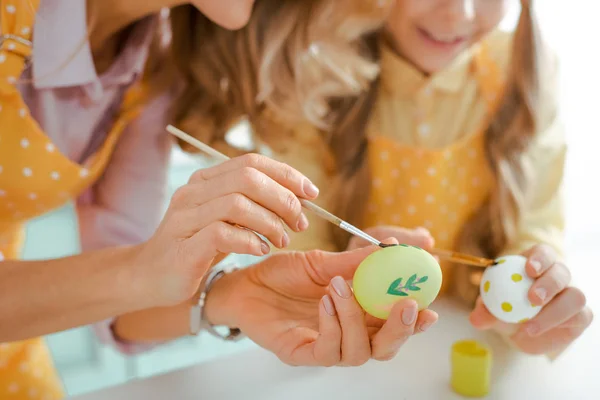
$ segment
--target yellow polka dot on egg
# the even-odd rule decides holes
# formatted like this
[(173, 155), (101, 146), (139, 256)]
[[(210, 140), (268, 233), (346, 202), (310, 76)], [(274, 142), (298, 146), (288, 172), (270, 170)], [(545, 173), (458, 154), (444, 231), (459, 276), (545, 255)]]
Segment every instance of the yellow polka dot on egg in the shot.
[(516, 273), (511, 276), (512, 281), (517, 282), (521, 281), (523, 278), (520, 274)]
[(520, 323), (524, 323), (530, 320), (528, 319), (530, 318), (525, 318), (517, 322)]
[(487, 293), (489, 291), (490, 287), (490, 282), (488, 281), (487, 280), (484, 284), (484, 292)]
[(503, 302), (501, 306), (502, 310), (506, 312), (511, 312), (513, 308), (511, 304), (507, 302)]

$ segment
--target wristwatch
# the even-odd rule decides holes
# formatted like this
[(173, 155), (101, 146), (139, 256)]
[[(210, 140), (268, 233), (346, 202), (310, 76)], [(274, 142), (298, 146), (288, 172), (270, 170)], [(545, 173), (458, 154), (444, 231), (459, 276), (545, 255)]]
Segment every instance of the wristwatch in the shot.
[(238, 270), (239, 266), (232, 264), (227, 264), (222, 266), (215, 266), (208, 271), (203, 278), (199, 287), (195, 301), (190, 310), (190, 331), (191, 335), (197, 336), (200, 332), (204, 330), (216, 337), (226, 341), (238, 341), (245, 337), (239, 329), (235, 328), (226, 328), (228, 332), (223, 334), (218, 331), (215, 326), (206, 321), (204, 311), (207, 297), (214, 283), (226, 274)]

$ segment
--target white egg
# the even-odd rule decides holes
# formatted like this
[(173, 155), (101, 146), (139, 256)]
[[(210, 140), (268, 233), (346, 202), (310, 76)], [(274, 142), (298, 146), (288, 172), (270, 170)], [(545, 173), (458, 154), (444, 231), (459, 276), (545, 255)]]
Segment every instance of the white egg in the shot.
[(482, 276), (480, 287), (481, 297), (488, 310), (499, 320), (509, 323), (518, 323), (523, 322), (536, 316), (542, 308), (539, 306), (535, 306), (529, 301), (528, 294), (534, 280), (527, 275), (525, 267), (527, 260), (525, 257), (517, 255), (511, 255), (498, 258), (496, 261), (497, 265), (486, 268)]

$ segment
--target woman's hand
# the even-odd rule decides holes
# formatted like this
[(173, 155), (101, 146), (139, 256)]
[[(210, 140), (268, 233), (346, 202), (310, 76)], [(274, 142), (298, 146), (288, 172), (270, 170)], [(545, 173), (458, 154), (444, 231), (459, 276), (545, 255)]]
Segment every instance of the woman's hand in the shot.
[(425, 331), (437, 321), (438, 315), (431, 310), (417, 311), (417, 304), (412, 300), (399, 301), (393, 308), (387, 322), (366, 314), (358, 304), (348, 283), (361, 261), (378, 248), (371, 246), (344, 253), (328, 253), (319, 251), (279, 253), (256, 265), (233, 273), (217, 281), (207, 299), (206, 314), (209, 321), (216, 325), (226, 325), (239, 328), (253, 341), (276, 354), (284, 362), (291, 365), (314, 366), (358, 366), (371, 359), (388, 360), (394, 357), (402, 346), (412, 335)]
[(297, 233), (308, 228), (308, 220), (302, 212), (298, 197), (312, 199), (318, 195), (318, 189), (303, 175), (289, 166), (260, 155), (250, 154), (230, 160), (214, 167), (200, 170), (193, 174), (188, 183), (177, 190), (162, 222), (152, 238), (138, 247), (133, 262), (137, 271), (134, 281), (149, 298), (149, 307), (174, 305), (190, 298), (196, 291), (201, 278), (216, 258), (230, 253), (247, 254), (261, 256), (269, 253), (270, 247), (254, 231), (264, 236), (276, 247), (285, 248), (290, 242), (285, 225)]
[(551, 247), (544, 245), (538, 245), (523, 254), (528, 260), (526, 270), (528, 275), (535, 280), (528, 294), (529, 298), (532, 304), (544, 306), (536, 317), (520, 325), (512, 324), (507, 324), (497, 320), (487, 309), (480, 298), (470, 317), (471, 323), (478, 329), (493, 329), (509, 338), (512, 343), (523, 352), (530, 354), (547, 354), (561, 351), (581, 335), (591, 323), (593, 318), (592, 312), (586, 305), (586, 298), (582, 291), (570, 286), (571, 275), (567, 266), (557, 260), (556, 254)]
[[(428, 230), (420, 227), (413, 230), (395, 226), (377, 226), (375, 227), (365, 229), (364, 232), (381, 241), (387, 238), (394, 238), (400, 243), (410, 244), (427, 250), (434, 247), (434, 240)], [(350, 239), (347, 250), (352, 250), (370, 245), (364, 239), (354, 236)]]

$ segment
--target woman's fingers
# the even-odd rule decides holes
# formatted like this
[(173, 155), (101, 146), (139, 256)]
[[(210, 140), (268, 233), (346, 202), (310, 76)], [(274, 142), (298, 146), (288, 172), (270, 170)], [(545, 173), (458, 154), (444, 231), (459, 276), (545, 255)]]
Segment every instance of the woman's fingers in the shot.
[(414, 334), (423, 333), (427, 331), (437, 322), (439, 317), (437, 313), (432, 310), (427, 309), (420, 312), (415, 327)]
[(314, 357), (318, 365), (323, 366), (336, 366), (341, 360), (341, 352), (342, 330), (337, 316), (337, 312), (331, 296), (327, 294), (321, 300), (319, 307), (319, 330), (320, 334), (314, 346)]
[(365, 322), (365, 314), (364, 312), (354, 297), (351, 289), (347, 282), (341, 277), (337, 276), (332, 279), (329, 292), (334, 304), (342, 331), (341, 350), (341, 364), (348, 366), (358, 366), (363, 364), (371, 358), (371, 351), (369, 335)]
[(342, 331), (333, 300), (329, 294), (325, 294), (321, 299), (318, 306), (319, 322), (319, 333), (315, 332), (306, 327), (297, 327), (293, 334), (293, 341), (300, 345), (293, 349), (289, 357), (283, 355), (282, 360), (293, 365), (314, 366), (322, 366), (331, 367), (339, 364), (341, 360), (341, 353)]
[(418, 316), (417, 303), (413, 300), (402, 300), (395, 304), (392, 309), (387, 320), (381, 328), (373, 337), (371, 341), (372, 349), (372, 357), (377, 360), (384, 361), (390, 360), (395, 356), (402, 346), (414, 332), (415, 326)]
[(402, 300), (394, 305), (387, 320), (378, 332), (374, 334), (371, 340), (372, 354), (372, 358), (381, 361), (385, 361), (390, 360), (395, 357), (401, 348), (412, 335), (425, 332), (438, 321), (438, 314), (431, 310), (424, 310), (418, 313), (417, 303), (413, 300)]
[(272, 212), (262, 207), (250, 199), (238, 193), (233, 193), (217, 199), (212, 200), (200, 207), (193, 208), (180, 211), (181, 215), (181, 221), (179, 225), (182, 232), (186, 232), (191, 236), (211, 223), (219, 221), (225, 222), (260, 233), (276, 246), (283, 249), (289, 245), (290, 239), (285, 229), (283, 222)]
[[(249, 230), (237, 227), (221, 221), (217, 221), (212, 223), (182, 244), (183, 257), (194, 265), (205, 265), (209, 261), (220, 253), (228, 254), (231, 253), (261, 256), (268, 254), (270, 250), (269, 246), (258, 236)], [(201, 275), (205, 272), (201, 270)]]
[(319, 193), (318, 188), (306, 177), (298, 171), (286, 164), (274, 160), (268, 157), (256, 154), (248, 154), (243, 156), (237, 157), (216, 166), (209, 168), (200, 170), (190, 178), (190, 182), (194, 182), (204, 180), (211, 180), (218, 177), (221, 178), (229, 172), (234, 172), (245, 169), (252, 169), (257, 170), (268, 176), (282, 186), (290, 190), (297, 196), (308, 199), (313, 199), (317, 197)]
[(218, 199), (233, 194), (241, 194), (283, 219), (292, 230), (297, 232), (305, 230), (308, 226), (308, 220), (302, 212), (302, 206), (297, 196), (288, 189), (280, 185), (271, 178), (258, 170), (250, 168), (246, 168), (225, 173), (218, 178), (186, 185), (179, 189), (173, 197), (173, 201), (179, 204), (178, 209), (192, 208), (204, 205), (212, 200)]
[(370, 338), (365, 320), (365, 315), (354, 298), (344, 279), (337, 277), (331, 281), (329, 294), (324, 295), (319, 303), (319, 332), (312, 335), (308, 332), (309, 328), (295, 328), (301, 330), (296, 340), (304, 342), (292, 352), (290, 359), (292, 364), (299, 365), (340, 366), (358, 366), (364, 364), (371, 358), (382, 361), (390, 360), (396, 355), (402, 346), (413, 334), (427, 331), (438, 319), (438, 314), (431, 310), (424, 310), (419, 313), (415, 300), (404, 300), (395, 304), (388, 319), (378, 331)]

